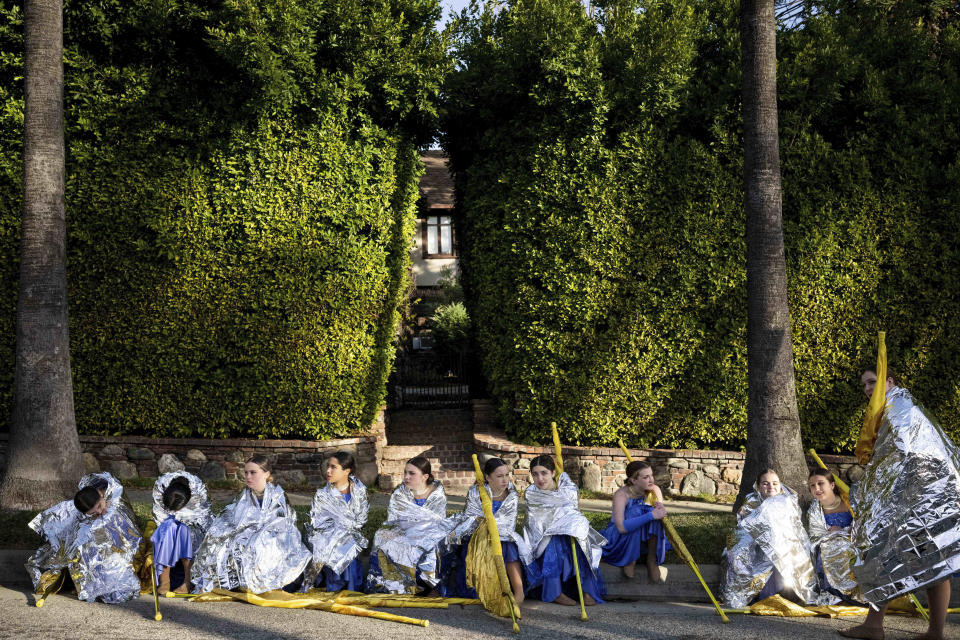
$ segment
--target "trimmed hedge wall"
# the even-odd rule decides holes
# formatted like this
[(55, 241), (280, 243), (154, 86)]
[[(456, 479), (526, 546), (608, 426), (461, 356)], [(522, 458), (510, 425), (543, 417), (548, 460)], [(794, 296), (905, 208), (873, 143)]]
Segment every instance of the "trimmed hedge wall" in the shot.
[[(457, 55), (465, 64), (447, 80), (443, 143), (457, 172), (458, 233), (468, 301), (484, 354), (484, 369), (510, 436), (524, 441), (548, 442), (550, 421), (557, 421), (567, 443), (611, 445), (620, 436), (630, 445), (728, 448), (743, 445), (746, 433), (746, 301), (739, 106), (739, 39), (736, 2), (690, 3), (683, 0), (601, 3), (592, 21), (574, 0), (511, 3), (502, 11), (465, 12), (456, 26)], [(960, 357), (960, 175), (960, 138), (954, 117), (960, 110), (960, 21), (952, 10), (905, 2), (894, 8), (837, 2), (796, 30), (780, 30), (778, 49), (784, 218), (799, 404), (805, 444), (827, 452), (851, 450), (865, 403), (858, 384), (860, 370), (875, 360), (877, 329), (886, 329), (892, 365), (953, 436), (960, 436), (960, 392), (955, 369)]]
[[(68, 1), (65, 11), (67, 130), (67, 203), (72, 367), (78, 428), (84, 433), (174, 436), (332, 437), (368, 429), (384, 399), (399, 308), (406, 290), (420, 166), (415, 147), (432, 134), (433, 102), (446, 57), (433, 25), (439, 10), (435, 1), (359, 3), (307, 2), (281, 11), (288, 3), (225, 4), (181, 3), (162, 13), (154, 3), (109, 1), (98, 7)], [(19, 151), (22, 138), (21, 58), (20, 9), (7, 3), (0, 35), (2, 160), (0, 182), (0, 360), (12, 363), (21, 187)], [(13, 370), (0, 369), (0, 417), (9, 419)], [(408, 79), (418, 73), (424, 80), (419, 86)]]

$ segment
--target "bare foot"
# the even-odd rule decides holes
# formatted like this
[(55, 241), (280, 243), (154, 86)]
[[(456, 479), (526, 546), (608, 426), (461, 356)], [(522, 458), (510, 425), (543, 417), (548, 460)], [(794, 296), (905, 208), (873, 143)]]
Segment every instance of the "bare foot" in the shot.
[(884, 640), (884, 634), (883, 630), (872, 627), (867, 627), (864, 625), (860, 625), (839, 631), (840, 635), (851, 638), (857, 638), (867, 640)]
[(562, 605), (567, 606), (577, 606), (576, 602), (564, 594), (560, 594), (553, 602), (553, 603)]
[(596, 601), (588, 594), (584, 594), (583, 597), (585, 606), (592, 606), (596, 604)]
[(173, 591), (174, 593), (183, 594), (189, 593), (189, 589), (187, 584), (184, 582)]
[(665, 582), (667, 574), (667, 569), (656, 564), (648, 564), (647, 567), (649, 580), (653, 584), (660, 584)]
[(634, 576), (635, 563), (631, 563), (621, 567), (622, 572), (625, 577), (631, 580)]

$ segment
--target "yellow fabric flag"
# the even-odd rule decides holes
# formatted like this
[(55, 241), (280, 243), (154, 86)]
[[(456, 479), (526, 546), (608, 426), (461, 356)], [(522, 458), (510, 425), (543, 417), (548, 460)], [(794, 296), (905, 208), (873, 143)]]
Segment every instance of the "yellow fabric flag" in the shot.
[(511, 604), (503, 592), (497, 567), (503, 565), (503, 559), (495, 556), (488, 528), (484, 526), (479, 526), (470, 540), (466, 560), (466, 584), (476, 590), (479, 599), (487, 610), (498, 616), (507, 618), (511, 616)]
[(878, 433), (886, 401), (887, 357), (885, 343), (885, 332), (879, 332), (878, 339), (878, 351), (876, 371), (877, 381), (870, 399), (864, 419), (863, 426), (855, 450), (855, 454), (861, 464), (866, 464), (872, 456), (873, 449)]

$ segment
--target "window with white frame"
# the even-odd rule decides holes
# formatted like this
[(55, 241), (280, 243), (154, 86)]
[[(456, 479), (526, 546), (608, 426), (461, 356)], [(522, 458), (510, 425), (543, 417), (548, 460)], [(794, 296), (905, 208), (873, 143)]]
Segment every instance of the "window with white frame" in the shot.
[(446, 258), (455, 257), (453, 243), (454, 238), (452, 220), (450, 216), (427, 216), (422, 223), (422, 252), (424, 258)]

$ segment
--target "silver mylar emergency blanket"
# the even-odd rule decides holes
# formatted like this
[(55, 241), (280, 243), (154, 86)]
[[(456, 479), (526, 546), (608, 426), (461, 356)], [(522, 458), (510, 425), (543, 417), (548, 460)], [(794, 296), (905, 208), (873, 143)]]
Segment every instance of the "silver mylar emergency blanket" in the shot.
[(318, 489), (312, 502), (310, 520), (306, 525), (306, 533), (309, 546), (312, 550), (312, 560), (305, 571), (303, 590), (312, 587), (318, 574), (325, 566), (338, 574), (342, 573), (365, 547), (369, 544), (361, 531), (367, 520), (369, 508), (366, 486), (354, 476), (349, 475), (351, 502), (345, 501), (340, 491), (330, 483)]
[[(810, 541), (814, 549), (819, 548), (822, 567), (829, 586), (858, 602), (862, 601), (862, 595), (851, 568), (855, 560), (856, 554), (851, 535), (851, 527), (846, 527), (840, 530), (830, 531), (826, 522), (822, 506), (818, 500), (813, 500), (808, 510), (808, 525)], [(822, 601), (826, 604), (837, 604), (841, 599), (823, 590)]]
[(297, 579), (310, 560), (310, 555), (296, 526), (296, 512), (289, 506), (282, 487), (268, 482), (260, 504), (250, 488), (246, 488), (213, 522), (195, 556), (192, 576), (196, 593), (208, 592), (215, 588), (234, 589), (242, 587), (256, 593), (279, 589)]
[[(153, 498), (153, 518), (158, 527), (168, 518), (172, 517), (188, 526), (192, 543), (194, 549), (198, 549), (207, 530), (213, 522), (213, 517), (205, 485), (202, 480), (193, 474), (183, 471), (176, 471), (161, 475), (155, 483), (152, 494)], [(185, 506), (177, 511), (169, 511), (163, 507), (163, 494), (167, 487), (178, 478), (182, 478), (187, 481), (191, 493), (191, 497)]]
[(781, 494), (762, 499), (756, 485), (738, 513), (738, 523), (731, 533), (722, 559), (721, 574), (723, 600), (732, 608), (744, 608), (761, 592), (775, 569), (781, 574), (785, 588), (790, 588), (805, 604), (820, 604), (817, 580), (810, 554), (810, 542), (802, 524), (798, 498), (792, 490), (784, 486)]
[(376, 555), (377, 563), (372, 562), (366, 581), (366, 591), (415, 594), (420, 590), (417, 584), (417, 570), (423, 582), (435, 587), (439, 582), (438, 569), (440, 555), (444, 552), (443, 542), (449, 531), (446, 518), (446, 495), (441, 484), (435, 480), (433, 490), (422, 507), (416, 504), (412, 493), (404, 484), (397, 487), (392, 494), (389, 502), (387, 519), (375, 535), (370, 555)]
[(867, 603), (880, 604), (924, 586), (938, 582), (960, 570), (960, 452), (930, 416), (904, 388), (894, 387), (886, 392), (886, 404), (872, 457), (857, 488), (854, 509), (853, 539), (858, 558), (853, 570)]
[[(529, 564), (534, 558), (531, 554), (531, 550), (523, 536), (516, 531), (516, 522), (519, 504), (519, 495), (512, 483), (508, 483), (508, 494), (494, 515), (501, 541), (512, 542), (517, 544), (519, 556), (524, 564)], [(477, 485), (472, 485), (468, 492), (465, 509), (461, 514), (457, 514), (451, 517), (450, 521), (452, 528), (450, 535), (447, 540), (449, 545), (462, 544), (465, 537), (472, 535), (480, 524), (485, 518)], [(493, 496), (489, 485), (485, 485), (488, 495)]]
[(562, 473), (559, 479), (557, 490), (542, 491), (533, 484), (526, 489), (525, 497), (528, 507), (528, 516), (524, 531), (524, 540), (531, 551), (532, 557), (536, 558), (543, 554), (553, 535), (566, 535), (576, 539), (585, 557), (589, 559), (591, 568), (596, 574), (602, 554), (602, 547), (608, 542), (603, 536), (589, 526), (589, 521), (578, 510), (579, 496), (578, 489), (566, 473)]
[(79, 599), (87, 601), (99, 600), (109, 603), (117, 603), (137, 597), (140, 592), (140, 582), (131, 565), (142, 540), (132, 512), (122, 498), (124, 488), (109, 472), (83, 476), (78, 487), (96, 486), (102, 492), (106, 505), (106, 512), (99, 517), (87, 516), (78, 512), (72, 500), (64, 501), (38, 514), (28, 526), (45, 538), (45, 543), (24, 563), (36, 589), (57, 577), (62, 569), (66, 568), (77, 589)]

